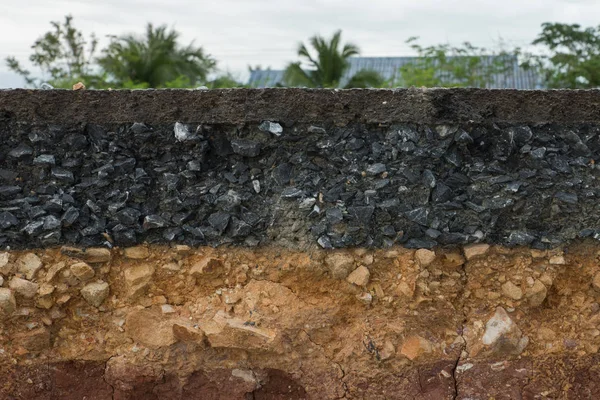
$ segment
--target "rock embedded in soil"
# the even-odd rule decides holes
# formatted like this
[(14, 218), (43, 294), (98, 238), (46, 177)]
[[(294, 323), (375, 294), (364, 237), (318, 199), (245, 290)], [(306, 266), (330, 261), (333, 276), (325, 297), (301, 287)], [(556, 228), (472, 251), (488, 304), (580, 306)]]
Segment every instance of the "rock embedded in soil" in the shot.
[(81, 294), (84, 299), (91, 305), (97, 307), (101, 305), (107, 297), (110, 291), (110, 288), (108, 283), (101, 281), (86, 284), (81, 290)]

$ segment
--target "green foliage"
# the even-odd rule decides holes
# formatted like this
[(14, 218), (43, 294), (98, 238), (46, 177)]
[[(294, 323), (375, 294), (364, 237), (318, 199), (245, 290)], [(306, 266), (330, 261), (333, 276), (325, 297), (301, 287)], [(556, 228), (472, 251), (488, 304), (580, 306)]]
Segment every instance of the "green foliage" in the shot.
[[(302, 69), (302, 61), (288, 64), (284, 76), (284, 83), (289, 86), (299, 86), (323, 88), (335, 88), (339, 86), (342, 77), (349, 65), (348, 58), (359, 54), (359, 49), (355, 44), (347, 43), (341, 47), (341, 30), (337, 30), (329, 41), (318, 35), (312, 37), (309, 41), (314, 51), (314, 56), (302, 42), (298, 47), (298, 56), (309, 65), (308, 69)], [(352, 77), (346, 87), (362, 87), (373, 86), (374, 81), (377, 85), (381, 80), (374, 71), (367, 72), (361, 71)]]
[(600, 26), (583, 28), (578, 24), (543, 23), (541, 32), (532, 44), (545, 47), (544, 55), (530, 55), (524, 66), (536, 68), (541, 72), (548, 88), (594, 88), (600, 86)]
[[(72, 16), (68, 15), (62, 24), (55, 21), (51, 23), (53, 29), (35, 41), (32, 47), (33, 51), (29, 58), (32, 64), (39, 69), (50, 84), (55, 87), (69, 87), (79, 80), (84, 80), (92, 74), (93, 59), (97, 46), (97, 40), (93, 34), (87, 42), (83, 34), (72, 25)], [(32, 77), (30, 72), (22, 67), (15, 57), (7, 57), (6, 61), (8, 68), (24, 78), (27, 85), (37, 87), (42, 83), (43, 79)]]
[(466, 42), (459, 46), (453, 46), (446, 44), (424, 47), (417, 43), (418, 38), (414, 37), (407, 41), (418, 55), (414, 62), (409, 63), (400, 68), (399, 77), (388, 83), (389, 86), (418, 87), (485, 87), (493, 81), (495, 75), (503, 73), (512, 66), (519, 53), (518, 49), (511, 52), (502, 51), (494, 53)]
[(129, 80), (136, 84), (146, 84), (150, 87), (155, 88), (166, 87), (167, 83), (186, 78), (188, 86), (198, 86), (206, 80), (208, 74), (215, 69), (216, 61), (206, 54), (201, 47), (195, 47), (193, 43), (185, 47), (179, 46), (178, 41), (179, 33), (173, 30), (168, 30), (166, 26), (155, 27), (148, 23), (145, 36), (141, 38), (131, 35), (112, 37), (110, 45), (103, 51), (103, 55), (97, 62), (108, 75), (112, 83), (120, 86)]

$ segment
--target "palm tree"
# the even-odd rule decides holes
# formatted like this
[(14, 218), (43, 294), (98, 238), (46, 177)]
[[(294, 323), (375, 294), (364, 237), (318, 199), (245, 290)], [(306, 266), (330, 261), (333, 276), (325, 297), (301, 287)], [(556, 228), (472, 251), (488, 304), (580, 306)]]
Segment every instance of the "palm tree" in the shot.
[(148, 23), (145, 36), (140, 39), (133, 35), (113, 37), (108, 47), (104, 51), (104, 56), (98, 59), (98, 63), (108, 75), (108, 79), (117, 85), (124, 86), (146, 86), (154, 88), (167, 86), (171, 82), (183, 79), (196, 86), (206, 81), (207, 75), (215, 69), (216, 63), (201, 47), (195, 47), (192, 43), (185, 47), (181, 47), (178, 43), (179, 33), (174, 30), (168, 30), (166, 26), (155, 27)]
[[(284, 82), (289, 86), (300, 86), (324, 88), (335, 88), (339, 86), (343, 75), (349, 66), (348, 58), (358, 55), (360, 51), (358, 47), (351, 43), (345, 43), (340, 52), (341, 30), (337, 30), (328, 42), (319, 35), (313, 36), (309, 41), (317, 55), (312, 55), (302, 42), (299, 46), (297, 55), (310, 65), (308, 70), (301, 68), (302, 61), (289, 64), (285, 71)], [(362, 70), (350, 78), (349, 82), (344, 87), (351, 88), (377, 86), (381, 84), (383, 80), (376, 71)]]

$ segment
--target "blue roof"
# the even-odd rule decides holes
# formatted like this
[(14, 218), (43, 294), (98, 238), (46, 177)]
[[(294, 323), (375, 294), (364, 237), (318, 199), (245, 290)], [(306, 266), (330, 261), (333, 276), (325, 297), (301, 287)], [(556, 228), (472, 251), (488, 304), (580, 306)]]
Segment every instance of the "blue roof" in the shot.
[[(345, 85), (351, 76), (362, 70), (373, 70), (377, 72), (387, 81), (397, 81), (400, 77), (399, 69), (406, 64), (413, 63), (420, 59), (418, 57), (351, 57), (349, 60), (349, 67), (345, 72), (341, 82), (341, 86)], [(486, 88), (525, 89), (539, 89), (543, 88), (542, 82), (540, 77), (533, 69), (525, 69), (520, 66), (516, 57), (511, 57), (511, 66), (503, 73), (494, 75), (492, 81), (488, 84), (486, 84)], [(281, 86), (283, 82), (284, 70), (269, 70), (255, 70), (251, 71), (249, 82), (250, 86), (259, 88)], [(498, 56), (483, 56), (484, 64), (490, 65)]]

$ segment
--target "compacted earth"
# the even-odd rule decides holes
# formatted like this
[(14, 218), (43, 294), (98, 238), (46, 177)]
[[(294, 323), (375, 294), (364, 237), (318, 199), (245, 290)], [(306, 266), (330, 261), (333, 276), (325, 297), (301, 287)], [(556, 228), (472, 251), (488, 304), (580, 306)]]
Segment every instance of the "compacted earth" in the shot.
[(62, 247), (0, 253), (0, 310), (3, 322), (0, 332), (0, 397), (7, 399), (396, 399), (438, 399), (593, 398), (600, 388), (600, 246), (593, 242), (581, 242), (561, 249), (537, 250), (477, 244), (445, 249), (363, 249), (296, 251), (275, 247), (243, 248), (146, 245), (116, 249)]

